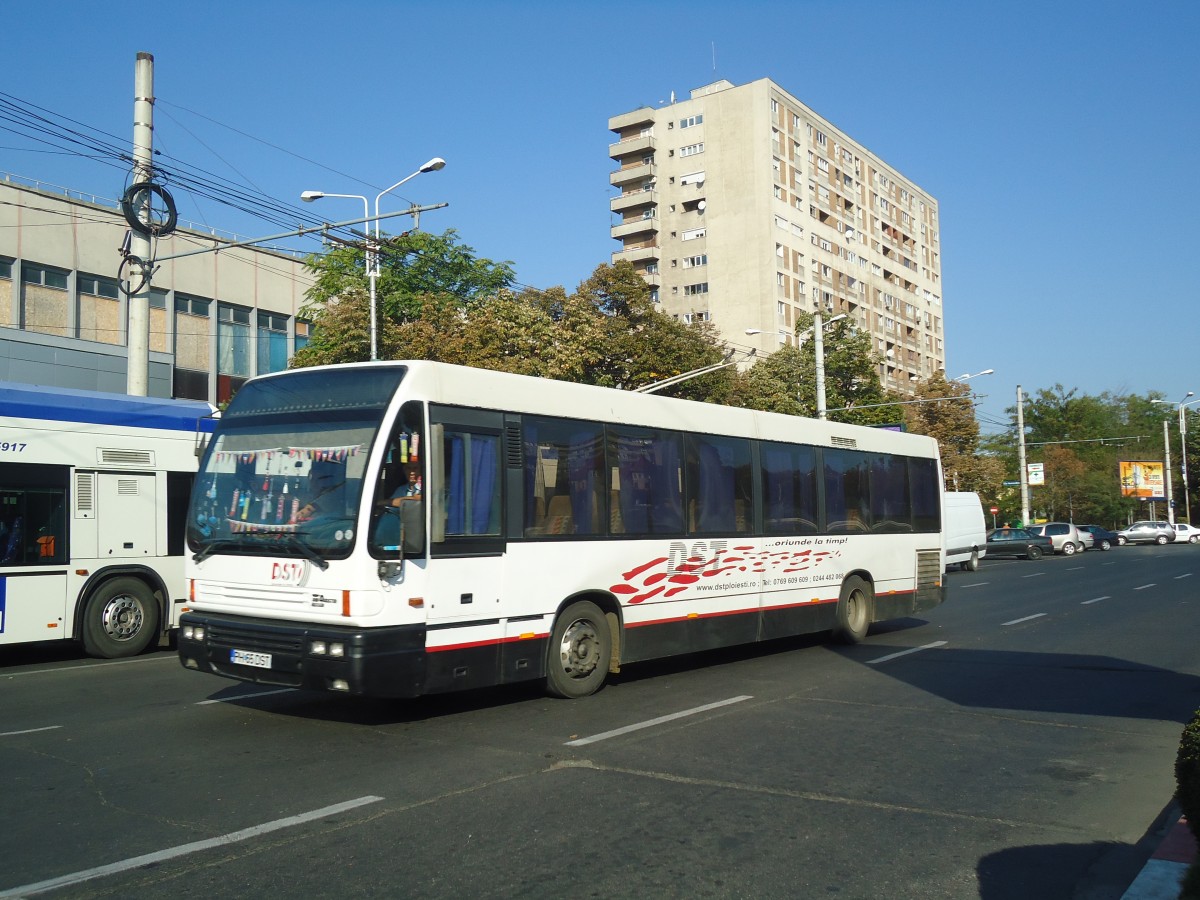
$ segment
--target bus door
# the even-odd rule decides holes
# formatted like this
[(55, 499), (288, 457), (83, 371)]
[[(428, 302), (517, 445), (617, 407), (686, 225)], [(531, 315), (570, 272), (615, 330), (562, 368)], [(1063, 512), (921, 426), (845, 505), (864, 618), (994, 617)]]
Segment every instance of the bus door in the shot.
[(502, 415), (483, 411), (432, 407), (429, 465), (430, 547), (432, 559), (428, 568), (426, 647), (429, 652), (428, 687), (435, 690), (481, 686), (509, 680), (500, 670), (503, 623), (509, 612), (505, 598), (505, 546), (502, 524)]
[(66, 468), (36, 465), (22, 468), (19, 476), (27, 481), (26, 486), (17, 486), (0, 471), (4, 483), (0, 485), (0, 644), (64, 639), (69, 636), (68, 612), (67, 537), (65, 529)]

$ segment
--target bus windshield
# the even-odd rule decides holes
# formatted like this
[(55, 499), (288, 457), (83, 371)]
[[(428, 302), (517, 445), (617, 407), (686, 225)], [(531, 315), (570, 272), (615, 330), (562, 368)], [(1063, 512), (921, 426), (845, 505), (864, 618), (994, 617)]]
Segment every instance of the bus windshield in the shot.
[(347, 558), (355, 543), (357, 518), (370, 450), (377, 436), (391, 397), (405, 374), (404, 366), (337, 369), (250, 381), (240, 390), (222, 416), (197, 476), (188, 522), (188, 545), (200, 558), (212, 552), (305, 557), (323, 566), (325, 559)]

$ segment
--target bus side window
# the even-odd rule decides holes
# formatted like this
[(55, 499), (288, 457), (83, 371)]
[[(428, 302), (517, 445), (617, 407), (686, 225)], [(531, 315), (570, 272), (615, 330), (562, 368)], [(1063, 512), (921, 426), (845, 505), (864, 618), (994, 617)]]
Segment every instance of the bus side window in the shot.
[(30, 490), (12, 490), (0, 492), (0, 565), (28, 565), (60, 563), (66, 559), (64, 510), (65, 492), (57, 489), (34, 489)]

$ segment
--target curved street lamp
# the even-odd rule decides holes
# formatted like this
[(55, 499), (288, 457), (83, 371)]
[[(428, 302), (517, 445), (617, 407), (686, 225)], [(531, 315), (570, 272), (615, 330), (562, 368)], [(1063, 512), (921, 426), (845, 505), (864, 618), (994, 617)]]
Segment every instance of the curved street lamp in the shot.
[(364, 219), (368, 225), (368, 235), (370, 222), (374, 223), (374, 235), (368, 240), (365, 261), (369, 280), (370, 332), (370, 360), (376, 361), (378, 353), (376, 294), (376, 285), (379, 273), (378, 267), (380, 235), (379, 222), (379, 203), (381, 198), (420, 174), (437, 171), (445, 167), (446, 163), (442, 157), (433, 157), (417, 170), (376, 195), (374, 203), (374, 215), (372, 219), (366, 196), (315, 191), (303, 191), (300, 196), (302, 201), (311, 202), (326, 197), (361, 199), (364, 204)]

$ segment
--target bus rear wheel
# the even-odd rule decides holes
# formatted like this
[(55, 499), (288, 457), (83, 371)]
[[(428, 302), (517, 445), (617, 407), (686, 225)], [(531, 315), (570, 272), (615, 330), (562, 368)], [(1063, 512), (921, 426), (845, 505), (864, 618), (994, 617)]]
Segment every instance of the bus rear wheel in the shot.
[(547, 687), (550, 693), (563, 698), (574, 699), (585, 697), (598, 691), (605, 680), (612, 647), (612, 637), (606, 617), (596, 605), (587, 601), (578, 601), (565, 608), (557, 619), (551, 636), (547, 669)]
[(838, 622), (833, 630), (833, 638), (840, 643), (853, 644), (861, 642), (866, 636), (872, 617), (871, 612), (873, 593), (871, 586), (863, 579), (857, 576), (850, 576), (843, 584), (836, 614)]
[(100, 586), (88, 599), (83, 618), (82, 637), (84, 648), (90, 655), (103, 658), (118, 658), (134, 656), (144, 651), (157, 636), (159, 628), (159, 609), (157, 601), (147, 585), (139, 579), (126, 577), (109, 580)]

